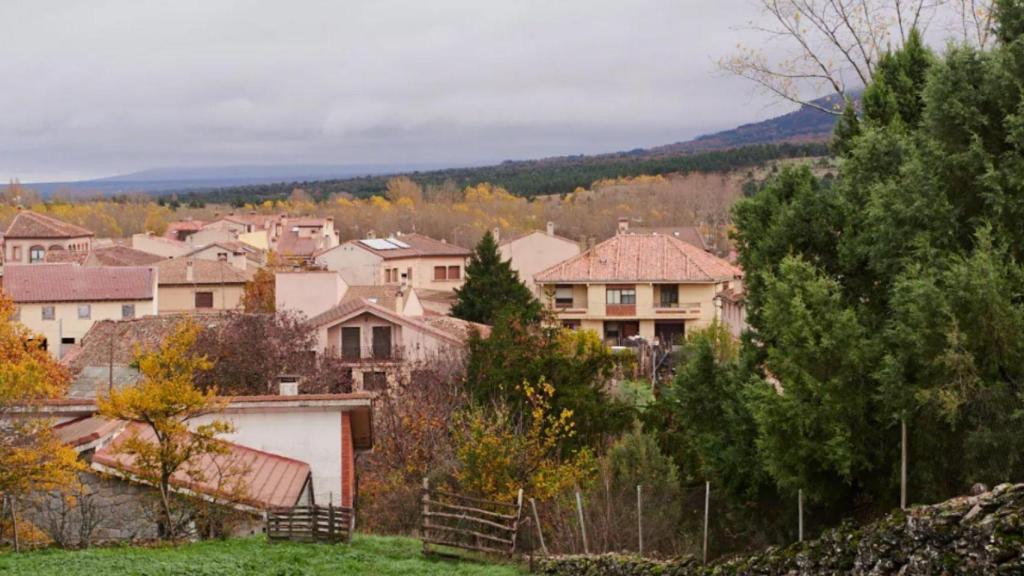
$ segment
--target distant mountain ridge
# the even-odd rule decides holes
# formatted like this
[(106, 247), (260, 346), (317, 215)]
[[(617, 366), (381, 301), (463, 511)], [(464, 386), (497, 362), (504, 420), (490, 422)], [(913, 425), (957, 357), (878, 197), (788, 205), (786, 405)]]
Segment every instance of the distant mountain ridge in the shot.
[[(823, 155), (838, 117), (806, 105), (798, 110), (769, 119), (667, 145), (601, 154), (561, 156), (529, 160), (512, 160), (489, 166), (465, 167), (431, 164), (210, 166), (158, 168), (104, 178), (74, 182), (30, 183), (31, 187), (46, 196), (58, 193), (79, 196), (143, 193), (160, 195), (179, 194), (216, 201), (236, 201), (246, 196), (263, 199), (284, 196), (297, 186), (324, 195), (341, 191), (359, 195), (380, 193), (388, 177), (407, 174), (425, 183), (452, 180), (459, 184), (487, 181), (508, 186), (513, 191), (527, 196), (571, 191), (576, 186), (588, 186), (594, 177), (609, 177), (691, 170), (721, 170), (735, 164), (750, 165), (775, 157), (787, 157), (797, 154)], [(814, 100), (815, 105), (827, 108), (839, 108), (837, 95)], [(775, 151), (765, 151), (764, 146), (787, 146)], [(547, 173), (550, 182), (535, 182)], [(749, 148), (749, 152), (729, 152)], [(741, 160), (724, 158), (731, 155)]]

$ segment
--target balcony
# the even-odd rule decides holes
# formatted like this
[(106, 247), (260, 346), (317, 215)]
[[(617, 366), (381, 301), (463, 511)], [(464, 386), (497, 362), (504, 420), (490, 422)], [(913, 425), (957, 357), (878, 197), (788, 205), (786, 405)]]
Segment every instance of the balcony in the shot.
[(610, 317), (612, 316), (621, 317), (632, 317), (636, 316), (636, 304), (606, 304), (606, 315)]
[(702, 311), (702, 305), (698, 302), (683, 303), (675, 302), (659, 302), (654, 305), (655, 315), (685, 318), (696, 318), (700, 316)]
[(403, 346), (387, 346), (383, 345), (354, 347), (331, 345), (325, 351), (325, 355), (330, 358), (339, 359), (344, 363), (357, 364), (390, 363), (402, 362), (405, 356)]

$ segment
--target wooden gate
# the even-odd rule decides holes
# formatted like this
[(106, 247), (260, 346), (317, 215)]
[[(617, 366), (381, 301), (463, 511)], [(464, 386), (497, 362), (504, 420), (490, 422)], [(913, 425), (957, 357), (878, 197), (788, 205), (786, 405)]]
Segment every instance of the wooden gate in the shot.
[(322, 542), (337, 543), (350, 541), (353, 529), (354, 513), (352, 508), (332, 506), (319, 506), (313, 505), (274, 510), (267, 513), (267, 536), (270, 541)]
[(500, 502), (460, 495), (430, 488), (428, 480), (424, 478), (422, 491), (421, 532), (424, 554), (431, 554), (431, 545), (452, 547), (478, 552), (511, 555), (515, 550), (523, 499), (523, 491), (519, 490), (516, 502)]

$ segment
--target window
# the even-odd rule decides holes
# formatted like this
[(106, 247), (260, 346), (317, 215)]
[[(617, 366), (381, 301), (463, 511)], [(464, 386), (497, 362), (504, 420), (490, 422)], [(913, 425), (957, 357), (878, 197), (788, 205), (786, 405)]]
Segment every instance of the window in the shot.
[(391, 326), (375, 326), (372, 328), (373, 348), (373, 358), (386, 359), (391, 357)]
[(348, 360), (358, 360), (361, 356), (360, 350), (361, 346), (360, 340), (361, 336), (359, 327), (342, 327), (341, 332), (341, 348), (342, 358)]
[(661, 307), (675, 307), (679, 304), (678, 289), (678, 285), (662, 285), (660, 288), (660, 303)]
[(446, 272), (446, 267), (442, 266), (434, 266), (434, 280), (445, 280), (447, 275)]
[(195, 292), (195, 308), (199, 309), (201, 308), (206, 309), (213, 308), (213, 292)]
[(555, 290), (554, 297), (555, 306), (561, 308), (572, 307), (574, 302), (573, 295), (573, 286), (557, 286)]
[(12, 246), (12, 250), (11, 257), (12, 261), (21, 262), (22, 257), (21, 248), (20, 246)]
[(63, 337), (61, 340), (62, 345), (74, 345), (75, 343), (75, 338), (71, 337)]
[(610, 304), (635, 305), (636, 301), (636, 295), (635, 288), (629, 287), (631, 288), (608, 288), (606, 292), (606, 303)]
[(54, 320), (55, 316), (55, 311), (53, 306), (42, 306), (42, 320)]
[(407, 280), (407, 282), (411, 283), (413, 278), (413, 267), (408, 267), (405, 279)]
[(450, 280), (457, 280), (460, 278), (460, 274), (461, 270), (459, 266), (448, 266), (447, 278)]
[(82, 304), (78, 306), (78, 319), (89, 319), (91, 316), (91, 305), (87, 304)]
[(381, 391), (387, 389), (387, 372), (375, 371), (363, 373), (363, 390), (368, 391)]
[(41, 246), (34, 246), (30, 248), (29, 255), (29, 263), (40, 263), (44, 261), (45, 257), (45, 248)]
[(135, 304), (126, 304), (122, 306), (122, 319), (130, 319), (135, 317)]

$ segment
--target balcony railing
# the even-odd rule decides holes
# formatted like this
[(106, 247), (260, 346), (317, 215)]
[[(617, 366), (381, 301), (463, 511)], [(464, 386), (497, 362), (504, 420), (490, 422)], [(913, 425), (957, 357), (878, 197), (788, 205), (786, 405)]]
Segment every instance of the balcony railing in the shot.
[(374, 346), (346, 347), (332, 345), (325, 351), (328, 357), (340, 359), (344, 362), (358, 363), (389, 362), (403, 361), (404, 357), (404, 349), (400, 346), (384, 346), (382, 345)]
[(671, 302), (657, 302), (654, 307), (657, 312), (661, 313), (684, 314), (700, 314), (701, 310), (701, 304), (692, 302), (687, 303)]

